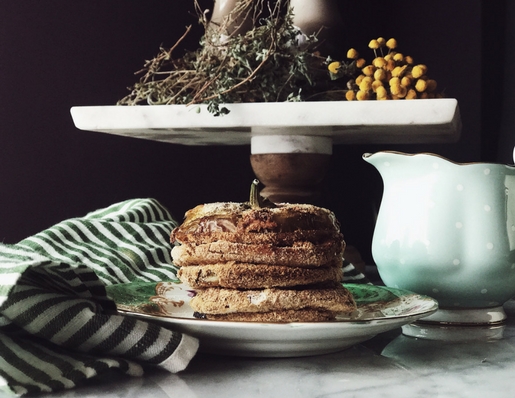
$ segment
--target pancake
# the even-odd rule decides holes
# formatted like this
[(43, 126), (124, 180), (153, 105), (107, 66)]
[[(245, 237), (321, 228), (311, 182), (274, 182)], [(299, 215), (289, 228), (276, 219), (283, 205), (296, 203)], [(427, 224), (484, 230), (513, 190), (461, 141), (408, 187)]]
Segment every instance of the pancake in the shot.
[(298, 230), (317, 231), (329, 230), (330, 231), (339, 230), (339, 225), (333, 213), (326, 209), (308, 204), (284, 204), (271, 208), (254, 208), (248, 203), (224, 202), (219, 202), (200, 205), (186, 212), (184, 222), (172, 232), (172, 240), (183, 241), (189, 235), (218, 232), (249, 233), (293, 232)]
[(321, 322), (334, 320), (335, 315), (333, 312), (307, 309), (301, 310), (282, 310), (259, 313), (242, 313), (220, 314), (205, 314), (195, 313), (194, 316), (198, 318), (219, 321), (255, 322), (272, 323), (305, 322)]
[(300, 267), (318, 267), (335, 261), (343, 256), (344, 246), (343, 240), (325, 242), (321, 244), (316, 244), (304, 241), (296, 242), (291, 246), (281, 246), (257, 244), (244, 244), (221, 241), (197, 245), (186, 243), (174, 247), (171, 252), (175, 265), (182, 266), (212, 264), (232, 261), (243, 263), (253, 263)]
[(311, 242), (317, 244), (329, 241), (336, 241), (341, 240), (342, 236), (339, 232), (332, 230), (299, 230), (288, 232), (268, 232), (264, 233), (248, 232), (236, 232), (218, 231), (186, 233), (179, 229), (177, 229), (172, 233), (171, 242), (179, 242), (183, 244), (201, 244), (210, 243), (216, 241), (225, 241), (233, 243), (248, 244), (256, 244), (282, 246), (290, 246), (297, 242), (302, 241)]
[(276, 311), (302, 310), (306, 309), (330, 312), (334, 314), (353, 311), (356, 307), (351, 293), (340, 284), (333, 284), (329, 286), (320, 288), (312, 287), (293, 289), (270, 288), (251, 290), (243, 290), (219, 288), (209, 288), (197, 290), (195, 297), (191, 299), (190, 304), (194, 311), (203, 314), (261, 313)]
[(342, 266), (342, 260), (322, 267), (314, 268), (308, 268), (285, 266), (258, 264), (238, 263), (232, 262), (195, 266), (181, 267), (178, 272), (178, 277), (184, 282), (193, 288), (220, 287), (238, 289), (251, 289), (277, 287), (287, 287), (322, 283), (332, 281), (340, 282), (343, 278)]

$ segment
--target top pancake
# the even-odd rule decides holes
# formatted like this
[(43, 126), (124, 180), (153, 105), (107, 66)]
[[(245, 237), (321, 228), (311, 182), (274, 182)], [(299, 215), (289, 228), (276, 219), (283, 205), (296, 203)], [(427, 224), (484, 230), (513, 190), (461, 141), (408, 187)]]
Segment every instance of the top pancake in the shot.
[(253, 208), (247, 203), (225, 202), (217, 202), (197, 206), (186, 213), (184, 222), (171, 232), (171, 241), (180, 243), (201, 244), (217, 241), (250, 244), (265, 244), (279, 246), (290, 246), (299, 241), (317, 243), (342, 240), (339, 225), (333, 213), (326, 209), (306, 204), (284, 204), (274, 208)]

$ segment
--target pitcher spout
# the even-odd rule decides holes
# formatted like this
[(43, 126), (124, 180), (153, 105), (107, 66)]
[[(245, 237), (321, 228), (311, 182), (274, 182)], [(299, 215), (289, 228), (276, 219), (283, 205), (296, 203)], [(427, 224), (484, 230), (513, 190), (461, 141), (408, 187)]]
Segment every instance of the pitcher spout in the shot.
[(367, 162), (371, 164), (374, 164), (374, 155), (377, 155), (373, 153), (364, 153), (362, 156), (363, 159)]
[(372, 165), (381, 172), (382, 166), (390, 165), (396, 159), (405, 158), (408, 154), (400, 152), (392, 151), (381, 151), (374, 153), (364, 153), (362, 156), (363, 160), (364, 160)]

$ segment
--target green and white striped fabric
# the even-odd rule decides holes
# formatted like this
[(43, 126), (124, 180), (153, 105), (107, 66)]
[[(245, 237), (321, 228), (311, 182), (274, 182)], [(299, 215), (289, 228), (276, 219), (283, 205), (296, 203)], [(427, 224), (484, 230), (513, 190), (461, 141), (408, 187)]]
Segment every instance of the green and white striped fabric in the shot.
[(171, 263), (169, 233), (177, 225), (167, 210), (153, 199), (135, 199), (113, 205), (80, 218), (69, 219), (14, 245), (0, 245), (0, 391), (18, 395), (56, 391), (74, 387), (97, 375), (112, 371), (122, 372), (134, 376), (141, 375), (146, 366), (161, 366), (172, 372), (183, 370), (197, 351), (198, 340), (157, 325), (117, 314), (115, 305), (107, 296), (105, 286), (138, 281), (176, 280), (176, 269)]

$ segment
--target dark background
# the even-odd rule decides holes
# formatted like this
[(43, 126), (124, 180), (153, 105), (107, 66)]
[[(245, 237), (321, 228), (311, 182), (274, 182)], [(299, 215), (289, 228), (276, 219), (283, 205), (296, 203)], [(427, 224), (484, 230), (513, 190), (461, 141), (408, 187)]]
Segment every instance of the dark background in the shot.
[[(19, 0), (0, 3), (0, 242), (14, 243), (63, 219), (78, 216), (115, 202), (137, 197), (154, 197), (166, 205), (178, 220), (185, 210), (205, 201), (246, 201), (253, 174), (249, 164), (249, 146), (233, 147), (199, 147), (175, 145), (76, 130), (68, 111), (73, 105), (111, 105), (127, 94), (127, 87), (136, 82), (135, 71), (156, 54), (160, 45), (170, 47), (184, 33), (186, 25), (193, 24), (195, 28), (181, 48), (196, 49), (202, 30), (195, 15), (192, 0), (96, 0), (80, 1), (58, 0), (48, 1)], [(498, 160), (497, 149), (502, 80), (504, 12), (505, 2), (470, 0), (434, 0), (430, 2), (392, 0), (384, 1), (341, 1), (340, 7), (344, 25), (340, 39), (342, 48), (356, 47), (366, 55), (368, 41), (379, 36), (397, 38), (401, 52), (429, 65), (429, 74), (445, 89), (447, 96), (458, 99), (463, 123), (463, 135), (458, 143), (438, 145), (356, 146), (335, 146), (331, 169), (325, 181), (324, 189), (326, 202), (340, 219), (347, 242), (358, 247), (368, 262), (374, 215), (380, 200), (382, 185), (378, 172), (360, 158), (363, 153), (386, 149), (394, 149), (409, 152), (431, 151), (458, 161)], [(211, 8), (211, 2), (205, 0), (200, 4)]]

